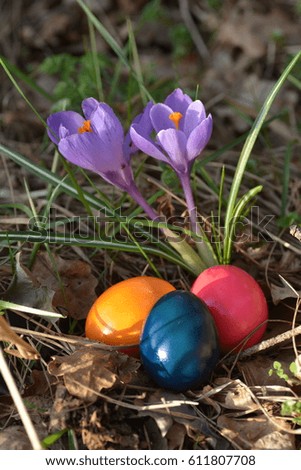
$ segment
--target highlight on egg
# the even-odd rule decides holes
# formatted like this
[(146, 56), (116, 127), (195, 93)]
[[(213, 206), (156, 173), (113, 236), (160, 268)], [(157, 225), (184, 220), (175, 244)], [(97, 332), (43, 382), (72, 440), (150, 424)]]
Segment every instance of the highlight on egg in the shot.
[(142, 332), (140, 344), (140, 352), (141, 360), (146, 371), (149, 375), (159, 386), (176, 391), (184, 391), (195, 388), (204, 383), (209, 379), (219, 359), (219, 349), (217, 335), (213, 318), (205, 304), (196, 296), (189, 292), (177, 290), (166, 294), (152, 308), (147, 318)]
[[(176, 289), (168, 282), (159, 278), (148, 276), (138, 276), (117, 283), (106, 290), (96, 299), (89, 312), (86, 320), (85, 329), (86, 338), (99, 341), (112, 346), (122, 346), (137, 345), (140, 339), (142, 327), (145, 320), (157, 300), (167, 293)], [(137, 349), (132, 349), (135, 354)], [(125, 352), (131, 353), (130, 349)]]
[(252, 276), (242, 269), (232, 265), (219, 265), (208, 268), (197, 277), (190, 291), (206, 303), (215, 321), (220, 343), (220, 348), (224, 354), (238, 347), (245, 349), (252, 346), (260, 341), (264, 334), (266, 329), (268, 316), (268, 308), (266, 299), (260, 286)]

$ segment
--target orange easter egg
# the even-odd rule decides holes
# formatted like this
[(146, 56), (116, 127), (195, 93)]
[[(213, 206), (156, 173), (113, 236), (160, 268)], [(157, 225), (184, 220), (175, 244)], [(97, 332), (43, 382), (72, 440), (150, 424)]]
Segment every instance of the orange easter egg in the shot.
[(92, 306), (88, 314), (85, 327), (86, 337), (90, 339), (97, 340), (109, 345), (118, 346), (126, 346), (139, 344), (142, 328), (146, 318), (154, 305), (163, 295), (176, 289), (168, 282), (159, 278), (144, 276), (139, 276), (122, 281), (109, 288), (98, 297)]

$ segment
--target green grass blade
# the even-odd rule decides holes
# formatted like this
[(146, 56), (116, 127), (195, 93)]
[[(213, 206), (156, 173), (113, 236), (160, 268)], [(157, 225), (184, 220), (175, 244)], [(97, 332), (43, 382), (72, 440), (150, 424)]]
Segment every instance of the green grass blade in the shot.
[(132, 76), (136, 79), (139, 86), (150, 101), (152, 98), (150, 94), (139, 77), (136, 72), (133, 68), (129, 63), (127, 57), (122, 49), (114, 38), (92, 12), (84, 1), (80, 0), (76, 0), (78, 4), (82, 9), (95, 28), (111, 48), (126, 68), (131, 72)]
[[(263, 187), (260, 185), (254, 188), (250, 189), (238, 202), (234, 209), (232, 214), (232, 218), (229, 225), (229, 236), (231, 243), (231, 248), (235, 238), (235, 229), (241, 218), (242, 214), (246, 207), (249, 202), (261, 191)], [(224, 258), (222, 260), (223, 264), (228, 264)]]
[(53, 97), (43, 89), (43, 88), (36, 84), (36, 82), (32, 79), (25, 73), (23, 72), (6, 58), (5, 57), (0, 55), (0, 62), (5, 65), (7, 71), (8, 70), (12, 76), (16, 77), (20, 80), (21, 80), (29, 87), (33, 90), (41, 95), (51, 102), (53, 102)]
[(97, 48), (94, 27), (90, 19), (88, 19), (89, 31), (90, 41), (92, 56), (93, 67), (94, 71), (96, 87), (99, 101), (103, 101), (104, 97), (102, 81), (100, 70), (100, 69), (97, 62)]
[(62, 159), (64, 167), (71, 181), (73, 187), (77, 192), (77, 199), (79, 199), (84, 207), (85, 207), (87, 214), (91, 215), (92, 217), (93, 212), (89, 203), (86, 199), (85, 194), (81, 187), (78, 183), (73, 173), (71, 166), (67, 160), (63, 159)]
[(30, 209), (25, 204), (17, 203), (2, 203), (4, 204), (0, 204), (0, 211), (2, 208), (4, 212), (5, 210), (10, 209), (15, 209), (25, 213), (30, 219), (32, 217), (32, 213)]
[(231, 257), (232, 242), (231, 235), (231, 221), (233, 217), (233, 213), (242, 179), (245, 171), (246, 166), (254, 145), (268, 113), (275, 99), (290, 73), (301, 57), (301, 52), (299, 52), (286, 68), (268, 95), (256, 119), (246, 140), (241, 153), (233, 179), (228, 201), (225, 219), (224, 253), (223, 257), (226, 264), (230, 263)]
[[(31, 173), (42, 179), (42, 180), (55, 187), (59, 186), (65, 193), (77, 199), (79, 199), (78, 189), (73, 187), (66, 179), (62, 179), (54, 173), (42, 167), (31, 161), (22, 155), (0, 144), (0, 152)], [(93, 208), (104, 211), (109, 215), (114, 215), (114, 211), (107, 205), (105, 204), (99, 199), (85, 191), (83, 191), (85, 199)]]
[[(42, 230), (34, 232), (32, 231), (16, 232), (12, 231), (6, 232), (0, 232), (0, 243), (4, 243), (6, 246), (14, 242), (33, 243), (41, 243), (56, 244), (78, 246), (86, 248), (94, 248), (107, 250), (122, 251), (132, 253), (141, 253), (139, 248), (135, 244), (126, 242), (114, 241), (108, 241), (104, 239), (97, 240), (96, 238), (80, 237), (79, 235), (66, 237), (65, 235), (56, 233), (54, 234), (49, 233), (45, 230), (41, 229)], [(146, 246), (142, 248), (147, 254), (159, 257), (178, 265), (189, 272), (195, 274), (189, 264), (176, 255), (172, 255), (168, 252), (159, 249), (153, 246)]]
[(147, 253), (145, 251), (142, 245), (138, 242), (130, 231), (126, 224), (123, 224), (123, 226), (130, 240), (132, 240), (133, 244), (135, 245), (137, 249), (140, 253), (146, 260), (149, 265), (153, 270), (157, 277), (162, 277), (157, 269), (155, 265), (149, 257)]
[(288, 80), (301, 91), (301, 81), (295, 77), (291, 75), (291, 76), (288, 77)]
[(136, 75), (138, 79), (138, 84), (140, 92), (141, 100), (144, 105), (146, 105), (148, 100), (149, 100), (149, 94), (145, 93), (146, 88), (144, 85), (142, 70), (140, 62), (139, 55), (135, 38), (132, 23), (128, 18), (127, 24), (129, 40), (129, 45), (130, 53), (132, 54), (133, 64), (133, 68), (135, 71)]
[(0, 57), (0, 64), (3, 68), (8, 77), (9, 78), (16, 89), (21, 96), (33, 112), (42, 123), (46, 128), (48, 126), (47, 125), (45, 121), (40, 114), (35, 108), (30, 101), (26, 96), (21, 88), (18, 84), (4, 61)]

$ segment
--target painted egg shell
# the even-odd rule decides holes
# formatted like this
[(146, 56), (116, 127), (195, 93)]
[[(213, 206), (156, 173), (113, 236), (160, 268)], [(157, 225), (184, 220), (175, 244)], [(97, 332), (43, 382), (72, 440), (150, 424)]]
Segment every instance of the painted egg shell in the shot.
[(159, 278), (144, 276), (138, 276), (122, 281), (110, 287), (98, 297), (92, 306), (89, 312), (86, 320), (85, 329), (86, 337), (111, 345), (122, 346), (134, 345), (139, 343), (142, 327), (146, 318), (156, 301), (165, 294), (176, 289), (170, 283)]
[(219, 352), (217, 336), (213, 319), (205, 304), (194, 295), (189, 292), (181, 291), (174, 291), (165, 295), (155, 304), (146, 320), (143, 330), (140, 343), (140, 353), (142, 362), (146, 371), (159, 386), (177, 391), (184, 391), (198, 386), (208, 380), (219, 358)]
[(230, 265), (219, 265), (207, 269), (200, 274), (192, 286), (191, 291), (206, 303), (214, 318), (218, 333), (221, 350), (226, 353), (236, 348), (248, 335), (252, 334), (249, 340), (243, 345), (244, 349), (253, 345), (260, 341), (265, 331), (268, 315), (268, 309), (265, 297), (261, 288), (255, 279), (245, 271), (237, 267)]

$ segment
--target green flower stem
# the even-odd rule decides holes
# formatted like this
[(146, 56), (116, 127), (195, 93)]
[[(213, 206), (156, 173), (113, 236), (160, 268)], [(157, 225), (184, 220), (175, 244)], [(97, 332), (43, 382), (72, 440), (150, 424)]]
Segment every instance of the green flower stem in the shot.
[(196, 234), (197, 238), (196, 241), (197, 247), (199, 254), (207, 268), (217, 264), (217, 260), (211, 245), (204, 231), (200, 225), (197, 220), (197, 209), (195, 204), (191, 186), (190, 175), (189, 173), (182, 173), (180, 179), (185, 197), (190, 219), (191, 231)]
[(135, 184), (131, 184), (131, 185), (128, 190), (129, 195), (133, 198), (144, 211), (149, 218), (154, 221), (158, 219), (158, 215), (154, 210), (147, 202), (144, 198), (139, 190)]
[[(165, 235), (168, 242), (181, 256), (185, 262), (189, 265), (192, 271), (197, 275), (208, 267), (207, 265), (203, 260), (187, 242), (183, 238), (176, 234), (171, 230), (166, 227), (166, 223), (162, 223), (162, 227), (160, 223), (160, 228), (164, 235)], [(153, 221), (159, 221), (159, 216), (147, 202), (142, 195), (138, 189), (135, 185), (131, 185), (129, 192), (130, 196), (140, 205), (145, 212), (148, 217)]]

